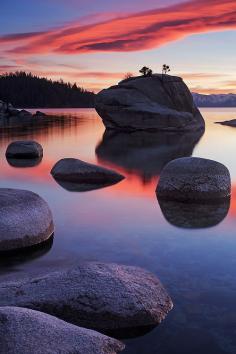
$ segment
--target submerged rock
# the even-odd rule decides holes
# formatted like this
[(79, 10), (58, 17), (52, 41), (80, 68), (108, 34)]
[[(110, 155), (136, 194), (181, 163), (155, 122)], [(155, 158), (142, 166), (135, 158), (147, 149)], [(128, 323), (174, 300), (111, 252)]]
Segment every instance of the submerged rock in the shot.
[(102, 119), (105, 126), (110, 129), (137, 130), (156, 130), (179, 131), (194, 130), (203, 129), (205, 125), (204, 120), (195, 104), (191, 93), (186, 85), (180, 77), (156, 74), (149, 77), (140, 76), (134, 77), (122, 81), (117, 85), (101, 91), (96, 95), (95, 108)]
[(54, 229), (53, 223), (52, 214), (46, 202), (36, 194), (32, 192), (23, 190), (11, 189), (0, 189), (0, 251), (11, 251), (36, 245), (41, 243), (49, 239), (53, 233)]
[(204, 131), (182, 132), (153, 132), (141, 131), (127, 132), (110, 130), (106, 130), (104, 134), (101, 142), (96, 149), (96, 153), (100, 162), (108, 162), (114, 164), (140, 176), (145, 181), (150, 180), (153, 176), (158, 176), (165, 165), (170, 161), (174, 159), (186, 156), (191, 156), (195, 146), (203, 135)]
[(231, 193), (231, 183), (230, 174), (227, 168), (221, 163), (211, 160), (194, 157), (187, 157), (174, 160), (167, 164), (161, 174), (157, 189), (157, 194), (158, 198), (170, 200), (197, 201), (201, 201), (208, 202), (214, 200), (224, 199), (229, 197)]
[(162, 212), (165, 218), (168, 222), (174, 226), (182, 228), (191, 229), (206, 228), (216, 226), (224, 220), (228, 213), (230, 205), (230, 198), (226, 198), (217, 202), (204, 204), (200, 203), (189, 203), (176, 201), (164, 200), (160, 198), (158, 201)]
[(236, 127), (236, 119), (231, 119), (233, 120), (229, 120), (220, 122), (215, 122), (215, 124), (219, 124), (228, 126), (232, 127)]
[(95, 329), (99, 331), (123, 337), (127, 337), (140, 328), (150, 327), (155, 326), (161, 322), (172, 308), (172, 302), (166, 291), (158, 279), (152, 274), (147, 271), (140, 268), (113, 264), (89, 263), (84, 263), (75, 268), (68, 270), (55, 272), (42, 277), (14, 282), (0, 284), (0, 306), (14, 306), (25, 307), (48, 313), (64, 320), (83, 327)]
[(30, 159), (38, 158), (42, 158), (43, 154), (43, 150), (42, 146), (38, 143), (34, 141), (13, 141), (8, 147), (6, 151), (6, 157), (9, 158)]
[[(51, 171), (52, 176), (61, 184), (61, 182), (65, 182), (65, 189), (68, 184), (68, 189), (81, 190), (89, 190), (99, 188), (113, 184), (118, 182), (125, 178), (121, 175), (114, 171), (98, 166), (84, 162), (78, 159), (66, 158), (58, 161)], [(73, 183), (74, 187), (71, 187)]]
[(65, 354), (69, 353), (78, 354), (114, 354), (122, 351), (125, 347), (121, 342), (103, 335), (94, 331), (78, 327), (63, 321), (57, 318), (44, 313), (24, 308), (12, 307), (0, 307), (0, 343), (1, 353), (8, 354), (47, 354), (58, 353)]

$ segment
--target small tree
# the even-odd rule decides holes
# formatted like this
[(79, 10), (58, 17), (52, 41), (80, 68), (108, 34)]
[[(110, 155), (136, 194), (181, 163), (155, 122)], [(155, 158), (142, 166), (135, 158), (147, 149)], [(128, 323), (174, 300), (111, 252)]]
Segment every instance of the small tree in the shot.
[(133, 74), (130, 72), (129, 72), (125, 74), (124, 79), (128, 79), (133, 77)]
[(153, 72), (151, 69), (148, 69), (147, 76), (152, 76)]
[(172, 70), (170, 68), (168, 65), (164, 64), (162, 68), (162, 75), (164, 75), (165, 73), (165, 75)]
[(138, 71), (142, 74), (144, 75), (142, 76), (152, 76), (152, 72), (153, 73), (151, 69), (145, 66), (140, 70)]

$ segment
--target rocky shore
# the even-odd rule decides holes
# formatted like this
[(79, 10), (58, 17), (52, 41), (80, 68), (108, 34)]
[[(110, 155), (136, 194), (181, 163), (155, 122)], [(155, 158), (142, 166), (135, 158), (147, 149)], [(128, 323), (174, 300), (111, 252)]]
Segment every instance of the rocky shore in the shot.
[(7, 103), (0, 100), (0, 128), (4, 128), (21, 126), (24, 125), (29, 124), (34, 121), (40, 119), (44, 118), (47, 116), (43, 112), (37, 111), (33, 114), (30, 112), (24, 109), (20, 110), (13, 107), (12, 103)]

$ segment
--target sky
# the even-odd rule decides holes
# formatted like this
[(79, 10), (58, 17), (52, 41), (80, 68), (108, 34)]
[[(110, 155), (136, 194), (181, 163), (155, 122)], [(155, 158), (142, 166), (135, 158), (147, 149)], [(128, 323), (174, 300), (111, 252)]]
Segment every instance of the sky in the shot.
[(182, 76), (192, 91), (202, 93), (236, 93), (236, 0), (128, 0), (39, 0), (34, 2), (30, 0), (1, 0), (0, 43), (0, 73), (11, 72), (22, 70), (53, 79), (62, 79), (96, 92), (121, 80), (128, 72), (137, 75), (142, 66), (149, 66), (155, 72), (160, 72), (164, 62), (170, 66), (172, 75)]

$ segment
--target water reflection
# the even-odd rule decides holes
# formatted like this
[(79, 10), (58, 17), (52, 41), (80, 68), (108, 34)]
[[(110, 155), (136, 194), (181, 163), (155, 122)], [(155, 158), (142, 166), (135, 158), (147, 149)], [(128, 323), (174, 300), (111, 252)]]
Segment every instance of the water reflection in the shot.
[(27, 136), (32, 136), (32, 134), (40, 134), (41, 131), (45, 135), (52, 135), (54, 129), (57, 128), (62, 131), (68, 127), (75, 127), (78, 123), (78, 122), (73, 115), (69, 115), (65, 116), (64, 115), (58, 116), (51, 115), (43, 118), (37, 119), (30, 119), (27, 124), (19, 123), (19, 117), (17, 118), (18, 124), (13, 124), (15, 121), (15, 119), (11, 125), (11, 122), (7, 125), (2, 124), (0, 127), (0, 135), (1, 141), (12, 139), (16, 137)]
[(189, 229), (206, 228), (215, 226), (223, 221), (227, 215), (230, 207), (230, 200), (229, 198), (210, 204), (178, 202), (178, 201), (163, 200), (159, 197), (158, 201), (162, 212), (166, 220), (172, 225), (183, 228)]
[(205, 131), (174, 133), (176, 132), (148, 132), (140, 131), (128, 133), (124, 132), (115, 132), (110, 130), (106, 130), (103, 136), (102, 142), (96, 147), (96, 153), (99, 161), (112, 163), (125, 169), (129, 172), (133, 172), (137, 174), (145, 181), (151, 180), (153, 176), (157, 176), (168, 162), (176, 158), (188, 156), (192, 155), (194, 147), (198, 143), (204, 132)]
[(86, 192), (101, 189), (115, 184), (118, 182), (110, 183), (97, 184), (85, 183), (80, 183), (64, 181), (54, 178), (55, 181), (64, 189), (70, 192)]
[(6, 271), (11, 272), (17, 271), (17, 266), (25, 263), (32, 262), (32, 261), (45, 255), (50, 251), (53, 245), (54, 235), (52, 235), (49, 239), (43, 242), (38, 245), (36, 245), (22, 249), (12, 251), (8, 251), (0, 252), (0, 274), (4, 273), (5, 275)]
[(6, 157), (7, 160), (10, 166), (17, 168), (23, 168), (34, 167), (40, 164), (42, 160), (42, 157), (38, 158), (24, 159), (18, 159)]

